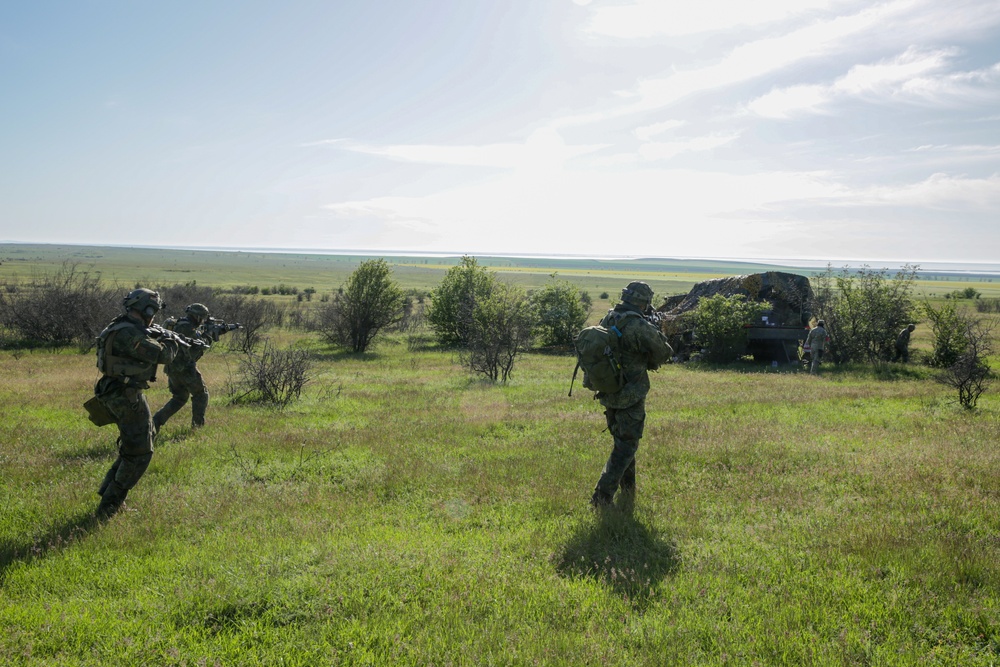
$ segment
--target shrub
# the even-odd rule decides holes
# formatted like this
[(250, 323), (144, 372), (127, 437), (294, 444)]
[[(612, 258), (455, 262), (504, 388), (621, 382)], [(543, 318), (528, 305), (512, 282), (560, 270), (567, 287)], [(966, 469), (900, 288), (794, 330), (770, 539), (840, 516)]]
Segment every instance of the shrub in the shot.
[(492, 382), (506, 383), (512, 372), (517, 357), (530, 347), (532, 326), (536, 318), (526, 294), (518, 287), (498, 281), (488, 296), (477, 300), (464, 327), (468, 337), (466, 346), (460, 354), (461, 361), (472, 371), (483, 376)]
[(1000, 298), (991, 298), (989, 299), (981, 299), (976, 301), (976, 310), (981, 313), (1000, 313)]
[(554, 281), (531, 295), (530, 301), (536, 316), (535, 329), (541, 344), (548, 346), (572, 346), (576, 335), (583, 328), (590, 313), (592, 304), (590, 297), (567, 281)]
[(955, 290), (945, 295), (945, 299), (979, 299), (982, 295), (975, 288), (970, 286), (962, 290)]
[(310, 380), (309, 375), (312, 365), (311, 357), (305, 349), (277, 349), (265, 338), (259, 352), (251, 351), (245, 353), (240, 363), (237, 378), (230, 381), (229, 394), (234, 402), (251, 402), (267, 404), (283, 408), (300, 396), (304, 387)]
[(825, 276), (817, 278), (814, 296), (813, 311), (817, 317), (826, 321), (826, 327), (831, 337), (831, 346), (827, 354), (836, 362), (867, 361), (876, 365), (884, 364), (892, 358), (896, 338), (901, 328), (913, 321), (914, 306), (911, 295), (918, 267), (906, 265), (889, 280), (887, 269), (873, 270), (866, 266), (853, 273), (845, 268), (840, 275), (834, 277), (829, 267)]
[(441, 343), (451, 345), (468, 343), (469, 333), (466, 328), (472, 321), (472, 313), (477, 302), (489, 296), (497, 282), (495, 275), (484, 267), (480, 266), (474, 257), (463, 256), (459, 265), (449, 269), (441, 283), (431, 294), (431, 305), (427, 314), (427, 318)]
[(0, 326), (10, 331), (17, 340), (15, 345), (27, 347), (41, 345), (56, 346), (77, 344), (83, 352), (92, 347), (98, 334), (113, 318), (122, 313), (123, 287), (103, 284), (99, 274), (79, 269), (77, 264), (66, 262), (54, 274), (37, 277), (26, 283), (7, 285), (0, 293)]
[(216, 298), (214, 289), (208, 286), (200, 286), (192, 281), (184, 284), (176, 284), (169, 286), (159, 285), (155, 288), (167, 305), (159, 315), (164, 319), (168, 317), (183, 317), (187, 306), (193, 303), (201, 303), (205, 305), (213, 316), (218, 317), (219, 307)]
[(392, 278), (392, 272), (385, 260), (380, 258), (362, 262), (350, 276), (344, 288), (338, 290), (333, 301), (321, 307), (319, 318), (321, 334), (327, 341), (347, 347), (354, 352), (365, 352), (380, 333), (402, 320), (407, 302), (404, 292)]
[(284, 313), (282, 308), (270, 301), (241, 294), (219, 296), (215, 303), (215, 309), (211, 309), (214, 316), (229, 322), (239, 323), (244, 327), (232, 333), (228, 346), (245, 354), (252, 352), (263, 340), (264, 334), (269, 327), (282, 325)]
[(930, 321), (934, 338), (933, 343), (933, 350), (929, 361), (930, 365), (943, 368), (948, 367), (955, 363), (968, 346), (968, 342), (965, 337), (966, 331), (965, 321), (956, 311), (955, 305), (951, 303), (943, 305), (940, 309), (936, 309), (929, 303), (924, 302), (923, 307), (924, 312)]
[(765, 304), (748, 300), (744, 295), (738, 294), (728, 297), (720, 294), (709, 297), (702, 297), (695, 308), (687, 317), (688, 324), (694, 331), (697, 344), (705, 350), (705, 360), (717, 362), (726, 362), (738, 360), (746, 351), (746, 336), (745, 327), (757, 319), (768, 308)]
[(938, 376), (937, 380), (947, 386), (954, 388), (958, 393), (958, 399), (961, 406), (966, 409), (971, 410), (975, 408), (980, 397), (992, 382), (991, 370), (986, 358), (993, 352), (993, 338), (994, 322), (959, 314), (961, 330), (960, 335), (966, 342), (965, 347), (953, 364), (949, 366)]

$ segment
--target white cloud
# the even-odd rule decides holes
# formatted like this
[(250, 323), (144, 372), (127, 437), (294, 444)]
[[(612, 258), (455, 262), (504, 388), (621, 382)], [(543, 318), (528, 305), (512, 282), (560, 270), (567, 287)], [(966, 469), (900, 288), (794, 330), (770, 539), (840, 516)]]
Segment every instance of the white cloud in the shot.
[(684, 126), (688, 122), (675, 119), (636, 128), (633, 132), (636, 137), (642, 141), (647, 141), (654, 137), (674, 129)]
[(1000, 99), (1000, 65), (969, 72), (944, 72), (958, 53), (953, 49), (939, 50), (924, 52), (911, 48), (901, 55), (872, 64), (854, 66), (845, 75), (826, 85), (800, 85), (776, 89), (749, 102), (746, 109), (760, 116), (774, 118), (788, 118), (801, 113), (827, 113), (836, 101), (853, 98), (875, 103), (900, 102), (940, 105), (996, 101)]
[(642, 158), (649, 160), (667, 159), (688, 152), (708, 151), (721, 146), (731, 143), (740, 137), (739, 133), (729, 133), (727, 134), (713, 134), (681, 141), (648, 143), (640, 146), (639, 153)]
[(480, 146), (412, 145), (373, 146), (358, 144), (337, 144), (341, 149), (404, 161), (426, 163), (516, 169), (528, 169), (534, 171), (557, 167), (567, 160), (602, 149), (606, 145), (567, 145), (564, 139), (552, 128), (544, 128), (534, 132), (522, 143), (489, 144)]
[(942, 210), (989, 213), (1000, 210), (1000, 173), (986, 178), (971, 178), (938, 173), (918, 182), (892, 186), (876, 186), (851, 193), (843, 202), (850, 205), (886, 205), (929, 208)]
[(721, 31), (743, 26), (756, 26), (819, 10), (825, 10), (845, 3), (832, 0), (758, 0), (754, 2), (735, 2), (731, 0), (701, 0), (697, 2), (672, 2), (660, 0), (637, 0), (629, 4), (601, 6), (595, 9), (585, 31), (590, 34), (629, 39), (684, 35), (712, 31)]
[(673, 66), (669, 75), (649, 78), (638, 81), (634, 89), (620, 96), (627, 103), (603, 110), (565, 117), (553, 122), (554, 127), (585, 125), (612, 118), (666, 108), (691, 95), (721, 89), (758, 78), (812, 58), (856, 50), (860, 39), (865, 35), (883, 30), (886, 24), (913, 11), (915, 5), (921, 4), (919, 0), (894, 0), (852, 14), (814, 22), (786, 33), (741, 44), (712, 64), (684, 69)]
[[(594, 252), (593, 238), (601, 238), (608, 254), (666, 254), (693, 243), (726, 248), (734, 253), (744, 234), (740, 220), (747, 211), (761, 210), (793, 198), (824, 199), (839, 197), (842, 189), (819, 174), (778, 172), (741, 175), (680, 169), (639, 169), (626, 171), (568, 171), (542, 178), (516, 172), (485, 182), (418, 197), (380, 197), (369, 200), (344, 202), (325, 207), (339, 216), (375, 216), (379, 219), (428, 223), (447, 247), (456, 250), (513, 252), (528, 246), (566, 254)], [(609, 234), (609, 230), (621, 229), (626, 224), (631, 234)], [(575, 233), (566, 234), (571, 222)]]

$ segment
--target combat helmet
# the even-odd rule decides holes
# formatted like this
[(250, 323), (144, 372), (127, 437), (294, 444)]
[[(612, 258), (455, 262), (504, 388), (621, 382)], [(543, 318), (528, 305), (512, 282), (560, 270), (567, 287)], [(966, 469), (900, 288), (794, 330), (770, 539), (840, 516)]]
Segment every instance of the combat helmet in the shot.
[(161, 299), (157, 292), (144, 288), (138, 288), (129, 292), (125, 297), (122, 304), (126, 313), (133, 309), (139, 311), (145, 316), (150, 318), (166, 305)]
[(632, 281), (622, 290), (621, 297), (622, 301), (637, 307), (643, 308), (652, 303), (653, 297), (653, 290), (647, 283), (640, 281)]
[(209, 316), (209, 311), (208, 307), (200, 303), (192, 303), (185, 308), (185, 313), (197, 317), (199, 320), (203, 320)]

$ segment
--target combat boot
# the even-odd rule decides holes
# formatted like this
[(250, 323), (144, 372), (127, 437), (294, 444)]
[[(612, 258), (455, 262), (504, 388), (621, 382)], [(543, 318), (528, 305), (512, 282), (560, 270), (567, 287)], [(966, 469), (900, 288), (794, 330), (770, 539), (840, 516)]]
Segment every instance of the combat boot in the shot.
[(598, 509), (611, 506), (613, 502), (613, 496), (604, 492), (599, 490), (595, 490), (590, 501), (590, 504), (592, 508)]

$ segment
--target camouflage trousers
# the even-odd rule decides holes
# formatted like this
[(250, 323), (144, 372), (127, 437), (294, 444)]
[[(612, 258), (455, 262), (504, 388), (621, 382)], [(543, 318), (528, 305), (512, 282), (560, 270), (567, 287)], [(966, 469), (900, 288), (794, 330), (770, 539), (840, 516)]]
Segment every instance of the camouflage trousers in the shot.
[(117, 381), (105, 382), (111, 378), (104, 378), (98, 384), (99, 400), (116, 419), (119, 432), (117, 458), (106, 474), (98, 492), (102, 499), (98, 509), (98, 515), (109, 516), (118, 510), (127, 495), (146, 471), (153, 455), (153, 427), (150, 409), (141, 389), (126, 387)]
[(645, 399), (627, 408), (606, 408), (605, 412), (608, 428), (614, 440), (613, 448), (595, 488), (593, 500), (597, 503), (610, 503), (618, 489), (633, 491), (636, 485), (636, 475), (635, 456), (643, 433), (645, 417)]
[(192, 427), (204, 426), (205, 416), (209, 399), (209, 394), (203, 380), (202, 374), (195, 368), (170, 373), (168, 387), (173, 397), (154, 415), (154, 423), (157, 429), (164, 424), (185, 405), (190, 397), (192, 408)]

